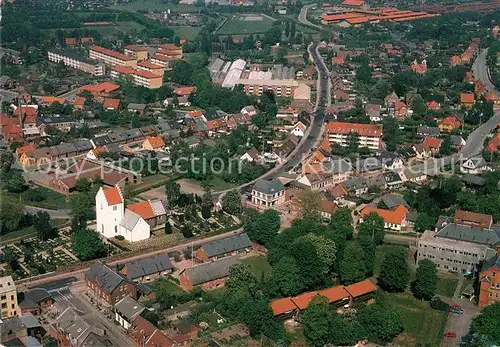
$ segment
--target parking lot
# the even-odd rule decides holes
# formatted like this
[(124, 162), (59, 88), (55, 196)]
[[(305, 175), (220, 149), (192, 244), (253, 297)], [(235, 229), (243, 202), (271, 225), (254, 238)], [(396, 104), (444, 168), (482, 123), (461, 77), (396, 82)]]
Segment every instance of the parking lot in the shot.
[[(443, 337), (441, 344), (441, 347), (455, 347), (459, 345), (461, 340), (463, 336), (467, 335), (471, 321), (480, 313), (480, 308), (473, 303), (466, 299), (454, 299), (453, 302), (454, 303), (462, 306), (464, 313), (462, 314), (450, 313), (448, 318), (444, 332), (456, 332), (456, 338), (451, 338)], [(451, 303), (451, 300), (446, 300), (447, 302)]]

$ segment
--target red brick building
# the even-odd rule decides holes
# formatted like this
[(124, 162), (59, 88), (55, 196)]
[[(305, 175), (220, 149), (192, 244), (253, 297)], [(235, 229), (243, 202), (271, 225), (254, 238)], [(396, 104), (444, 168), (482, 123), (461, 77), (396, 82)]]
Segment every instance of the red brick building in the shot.
[(104, 263), (98, 260), (97, 262), (93, 264), (85, 275), (85, 279), (87, 283), (87, 289), (91, 291), (95, 296), (97, 298), (112, 306), (127, 295), (137, 300), (137, 289), (135, 284), (113, 270)]
[(205, 290), (209, 290), (224, 287), (226, 278), (229, 276), (230, 268), (235, 265), (240, 263), (239, 259), (235, 256), (201, 264), (182, 270), (179, 276), (180, 287), (187, 291), (194, 289), (194, 287), (198, 286)]
[(21, 314), (31, 313), (35, 315), (39, 314), (44, 310), (50, 307), (54, 304), (54, 299), (46, 289), (40, 288), (34, 288), (24, 292), (24, 299), (19, 303), (19, 307), (21, 310)]
[(479, 277), (480, 282), (479, 299), (478, 303), (480, 307), (484, 307), (492, 303), (499, 302), (500, 300), (500, 257), (498, 254), (493, 257), (485, 262), (482, 267)]

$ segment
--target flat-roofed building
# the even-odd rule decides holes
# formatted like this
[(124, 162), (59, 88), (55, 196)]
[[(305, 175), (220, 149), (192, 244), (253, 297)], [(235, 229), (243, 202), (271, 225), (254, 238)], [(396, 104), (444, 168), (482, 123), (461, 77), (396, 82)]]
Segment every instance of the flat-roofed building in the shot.
[(145, 87), (149, 89), (156, 89), (161, 87), (163, 82), (162, 76), (157, 75), (149, 71), (144, 70), (136, 69), (120, 66), (113, 66), (111, 73), (112, 78), (118, 78), (121, 76), (127, 76), (132, 78), (132, 82), (136, 85)]
[(48, 50), (48, 57), (49, 61), (53, 62), (58, 63), (62, 61), (64, 65), (72, 68), (80, 70), (95, 76), (103, 76), (105, 73), (105, 65), (95, 60), (84, 57), (70, 51), (66, 51), (55, 48)]
[(154, 74), (159, 76), (163, 76), (164, 75), (165, 67), (161, 65), (155, 64), (151, 62), (147, 61), (139, 61), (137, 65), (137, 70), (141, 70), (148, 71)]
[(359, 147), (366, 147), (372, 150), (378, 150), (380, 147), (383, 131), (382, 125), (374, 124), (364, 124), (340, 122), (329, 122), (326, 126), (326, 133), (330, 143), (337, 143), (343, 147), (347, 147), (349, 134), (354, 133), (358, 134), (359, 142)]
[(438, 270), (444, 271), (457, 272), (463, 274), (473, 273), (477, 271), (477, 266), (482, 262), (490, 258), (496, 254), (495, 248), (500, 239), (497, 233), (493, 230), (450, 223), (437, 232), (431, 231), (425, 231), (423, 235), (418, 242), (417, 262), (423, 259), (428, 259), (434, 262)]
[(112, 50), (102, 47), (93, 45), (89, 49), (89, 58), (104, 62), (106, 64), (113, 66), (123, 66), (135, 68), (137, 65), (137, 59), (135, 56), (131, 56)]

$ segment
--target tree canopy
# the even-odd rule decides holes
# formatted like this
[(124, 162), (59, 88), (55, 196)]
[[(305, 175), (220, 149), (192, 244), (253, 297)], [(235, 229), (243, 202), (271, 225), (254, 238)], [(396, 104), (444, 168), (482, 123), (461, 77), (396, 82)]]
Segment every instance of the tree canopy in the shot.
[(407, 252), (405, 248), (391, 250), (387, 253), (381, 265), (380, 274), (378, 279), (381, 287), (386, 290), (391, 292), (398, 291), (405, 291), (409, 279), (408, 258)]
[(428, 300), (432, 299), (436, 291), (438, 279), (437, 274), (436, 266), (430, 259), (424, 259), (418, 262), (418, 267), (416, 273), (416, 278), (411, 285), (411, 289), (416, 298)]

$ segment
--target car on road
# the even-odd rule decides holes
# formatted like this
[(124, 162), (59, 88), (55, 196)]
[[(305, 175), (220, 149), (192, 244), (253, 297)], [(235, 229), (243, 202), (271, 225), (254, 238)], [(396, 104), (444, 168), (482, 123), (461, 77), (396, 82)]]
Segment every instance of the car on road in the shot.
[(458, 307), (450, 307), (449, 310), (449, 312), (453, 313), (462, 314), (464, 313), (464, 310), (462, 308)]
[(446, 332), (444, 335), (444, 337), (451, 338), (456, 338), (456, 333), (452, 331), (448, 331), (450, 332)]

